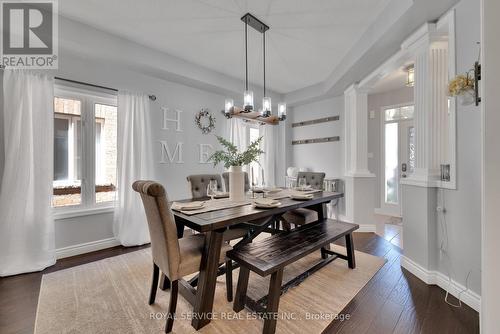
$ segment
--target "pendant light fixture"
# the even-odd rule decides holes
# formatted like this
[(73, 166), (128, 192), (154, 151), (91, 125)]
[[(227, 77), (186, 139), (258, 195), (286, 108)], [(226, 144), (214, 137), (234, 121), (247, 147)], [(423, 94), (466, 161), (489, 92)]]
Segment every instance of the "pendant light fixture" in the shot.
[[(239, 113), (249, 113), (255, 110), (253, 91), (249, 90), (248, 79), (248, 26), (250, 26), (263, 35), (263, 93), (262, 106), (257, 121), (267, 119), (272, 116), (272, 102), (271, 97), (267, 96), (266, 85), (266, 37), (265, 33), (270, 27), (251, 14), (247, 12), (241, 19), (245, 24), (245, 88), (243, 96), (243, 108), (241, 109), (235, 107), (233, 99), (229, 98), (225, 99), (225, 107), (223, 112), (226, 117), (230, 119), (234, 115), (244, 118), (250, 118), (250, 116), (244, 116)], [(286, 118), (286, 103), (278, 103), (278, 118), (275, 115), (272, 124), (277, 124), (277, 121), (284, 121)]]
[(263, 33), (263, 96), (261, 113), (261, 117), (269, 117), (271, 114), (272, 107), (272, 103), (271, 98), (266, 96), (266, 49), (265, 30)]
[(245, 112), (249, 112), (252, 111), (254, 106), (253, 101), (253, 93), (248, 87), (248, 22), (249, 21), (245, 20), (245, 88), (243, 100), (244, 110)]

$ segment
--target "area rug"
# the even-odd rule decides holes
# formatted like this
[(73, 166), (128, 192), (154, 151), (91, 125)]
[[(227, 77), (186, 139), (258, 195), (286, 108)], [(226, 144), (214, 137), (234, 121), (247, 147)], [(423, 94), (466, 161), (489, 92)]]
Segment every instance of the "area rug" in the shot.
[[(73, 333), (162, 333), (165, 325), (165, 314), (168, 307), (169, 291), (158, 290), (155, 305), (147, 305), (152, 268), (150, 248), (43, 275), (40, 292), (35, 329), (35, 334)], [(316, 272), (299, 285), (290, 289), (287, 293), (281, 296), (276, 333), (321, 333), (359, 291), (376, 273), (384, 265), (384, 259), (361, 252), (356, 252), (356, 270), (348, 269), (346, 261), (338, 259)], [(226, 302), (225, 276), (220, 276), (217, 281), (213, 318), (210, 324), (201, 329), (199, 333), (261, 333), (264, 321), (246, 309), (238, 313), (232, 312), (232, 303)], [(195, 333), (194, 328), (190, 326), (192, 307), (183, 297), (179, 295), (176, 318), (173, 329), (173, 333)], [(297, 275), (318, 261), (320, 255), (318, 251), (287, 267), (284, 273), (284, 282)], [(269, 277), (263, 278), (251, 273), (247, 294), (255, 300), (267, 293)], [(332, 244), (334, 251), (345, 253), (345, 249)], [(238, 270), (234, 270), (234, 292), (236, 289)]]

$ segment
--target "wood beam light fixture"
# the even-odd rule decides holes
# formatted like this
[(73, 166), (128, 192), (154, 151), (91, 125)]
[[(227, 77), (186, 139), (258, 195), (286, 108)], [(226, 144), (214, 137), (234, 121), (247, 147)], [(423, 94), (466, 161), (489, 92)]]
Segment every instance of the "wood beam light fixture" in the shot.
[[(262, 124), (270, 124), (275, 125), (286, 119), (286, 103), (282, 102), (278, 103), (278, 116), (272, 114), (272, 98), (266, 95), (266, 39), (265, 34), (268, 29), (269, 31), (269, 26), (264, 23), (248, 12), (241, 19), (245, 25), (245, 89), (243, 95), (243, 105), (241, 108), (234, 105), (234, 100), (228, 97), (225, 101), (225, 109), (221, 112), (228, 118), (237, 117), (249, 122), (254, 122)], [(255, 109), (253, 91), (250, 90), (248, 84), (248, 25), (263, 35), (263, 92), (262, 107), (257, 112)]]

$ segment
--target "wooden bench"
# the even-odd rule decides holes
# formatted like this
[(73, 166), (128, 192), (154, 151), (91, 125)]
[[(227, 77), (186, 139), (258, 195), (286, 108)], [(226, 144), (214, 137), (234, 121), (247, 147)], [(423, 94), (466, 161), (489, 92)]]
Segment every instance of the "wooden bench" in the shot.
[[(302, 226), (289, 232), (280, 233), (259, 241), (243, 245), (228, 252), (226, 256), (240, 264), (239, 279), (233, 308), (235, 312), (239, 312), (246, 306), (255, 311), (264, 314), (264, 324), (263, 333), (274, 333), (275, 329), (280, 295), (291, 287), (299, 284), (308, 276), (337, 258), (347, 260), (349, 268), (355, 268), (355, 259), (352, 232), (360, 227), (355, 224), (346, 223), (330, 219), (324, 219), (315, 223)], [(282, 286), (283, 271), (284, 267), (320, 249), (324, 259), (300, 275), (291, 280)], [(263, 277), (271, 275), (268, 295), (257, 301), (253, 301), (246, 295), (250, 270)], [(329, 244), (345, 236), (347, 255), (340, 254), (329, 250)]]

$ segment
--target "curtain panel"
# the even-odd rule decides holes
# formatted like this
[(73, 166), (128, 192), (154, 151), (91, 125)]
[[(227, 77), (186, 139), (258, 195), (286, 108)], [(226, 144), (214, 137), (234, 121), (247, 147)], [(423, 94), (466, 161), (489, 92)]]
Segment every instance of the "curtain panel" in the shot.
[(118, 96), (118, 125), (117, 148), (118, 152), (117, 157), (118, 174), (117, 181), (117, 201), (115, 206), (113, 227), (115, 238), (124, 246), (133, 246), (149, 243), (150, 239), (145, 212), (140, 196), (132, 188), (133, 182), (137, 180), (148, 180), (153, 178), (153, 157), (150, 138), (151, 133), (150, 118), (150, 101), (148, 95), (119, 91)]
[(54, 82), (53, 77), (24, 70), (5, 70), (3, 76), (3, 128), (2, 132), (5, 158), (0, 190), (0, 277), (41, 270), (55, 263), (54, 223), (51, 204), (53, 173), (53, 130), (54, 118), (53, 114)]

